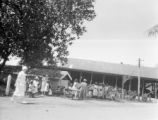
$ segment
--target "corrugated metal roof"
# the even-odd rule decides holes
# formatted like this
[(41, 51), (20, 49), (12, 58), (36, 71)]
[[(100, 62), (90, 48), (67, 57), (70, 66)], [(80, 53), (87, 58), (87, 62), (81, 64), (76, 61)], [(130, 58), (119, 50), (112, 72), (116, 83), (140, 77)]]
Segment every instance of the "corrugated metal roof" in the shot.
[[(105, 73), (110, 74), (123, 75), (138, 76), (138, 67), (133, 65), (119, 64), (111, 63), (96, 61), (80, 59), (69, 58), (67, 64), (63, 66), (65, 68), (77, 70), (89, 71), (94, 72)], [(141, 67), (141, 77), (147, 78), (158, 79), (158, 69), (149, 67)]]
[(72, 78), (68, 72), (66, 71), (54, 70), (50, 69), (46, 69), (42, 68), (44, 69), (40, 68), (34, 68), (30, 70), (29, 71), (30, 76), (31, 74), (35, 75), (39, 75), (42, 76), (47, 74), (49, 77), (57, 79), (62, 79), (68, 75), (69, 79), (72, 80)]

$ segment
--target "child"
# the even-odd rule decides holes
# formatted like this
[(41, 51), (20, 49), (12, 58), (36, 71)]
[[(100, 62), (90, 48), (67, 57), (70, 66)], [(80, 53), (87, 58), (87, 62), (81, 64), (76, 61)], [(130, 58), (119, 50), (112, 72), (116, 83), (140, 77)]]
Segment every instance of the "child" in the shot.
[(96, 98), (97, 98), (98, 94), (98, 86), (96, 81), (93, 88), (93, 97)]
[(39, 82), (38, 81), (38, 77), (36, 77), (33, 81), (33, 86), (35, 87), (34, 92), (34, 94), (37, 94), (38, 92)]
[(29, 85), (28, 94), (29, 92), (29, 97), (33, 98), (34, 97), (35, 87), (33, 84), (33, 81), (31, 81)]

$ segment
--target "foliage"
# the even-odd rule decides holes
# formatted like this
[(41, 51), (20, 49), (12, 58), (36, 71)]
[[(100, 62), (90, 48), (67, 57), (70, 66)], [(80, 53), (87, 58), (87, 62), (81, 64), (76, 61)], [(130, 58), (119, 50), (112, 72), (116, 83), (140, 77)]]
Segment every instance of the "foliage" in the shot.
[(158, 25), (157, 25), (153, 26), (153, 27), (149, 29), (148, 34), (150, 36), (154, 36), (158, 35)]
[(44, 61), (48, 63), (48, 65), (56, 65), (56, 62), (59, 61), (63, 64), (66, 62), (66, 58), (68, 54), (68, 49), (67, 51), (68, 46), (72, 44), (73, 40), (78, 38), (86, 31), (84, 23), (87, 21), (92, 21), (95, 17), (94, 5), (94, 0), (1, 0), (0, 15), (0, 59), (1, 63), (0, 64), (0, 69), (4, 66), (6, 61), (8, 60), (9, 56), (16, 56), (21, 58), (21, 63), (31, 66), (42, 65)]

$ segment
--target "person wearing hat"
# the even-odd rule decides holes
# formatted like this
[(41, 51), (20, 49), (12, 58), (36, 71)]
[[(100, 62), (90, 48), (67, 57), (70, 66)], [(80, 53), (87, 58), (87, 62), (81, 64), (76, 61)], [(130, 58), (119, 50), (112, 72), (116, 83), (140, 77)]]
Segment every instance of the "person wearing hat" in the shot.
[(84, 78), (82, 83), (81, 81), (80, 88), (80, 99), (82, 100), (86, 98), (87, 88), (87, 82), (86, 84), (87, 80), (85, 79)]
[(24, 100), (25, 96), (26, 88), (26, 71), (29, 69), (25, 66), (22, 66), (22, 71), (19, 72), (15, 83), (15, 90), (11, 99), (11, 101), (14, 101), (15, 97), (21, 98), (22, 101), (20, 102), (25, 103), (27, 102)]

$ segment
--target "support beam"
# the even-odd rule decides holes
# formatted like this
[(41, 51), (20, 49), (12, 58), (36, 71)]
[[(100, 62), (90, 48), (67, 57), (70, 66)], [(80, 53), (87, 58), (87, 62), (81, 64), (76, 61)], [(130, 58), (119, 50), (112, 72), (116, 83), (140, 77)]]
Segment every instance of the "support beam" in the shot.
[(144, 88), (145, 82), (142, 78), (142, 97), (144, 94)]
[(140, 100), (140, 80), (141, 74), (140, 76), (141, 72), (140, 68), (141, 64), (141, 61), (144, 61), (139, 58), (138, 61), (138, 84), (137, 88), (138, 100)]
[(155, 82), (155, 99), (157, 99), (157, 82)]
[(103, 84), (105, 84), (105, 75), (103, 73)]
[(90, 86), (92, 84), (93, 78), (93, 73), (91, 73), (91, 77)]
[(80, 76), (79, 81), (81, 84), (82, 76), (82, 72), (80, 72)]
[(155, 91), (155, 86), (153, 82), (152, 85), (152, 91)]
[(132, 80), (130, 78), (129, 80), (129, 91), (131, 91), (131, 84)]
[(123, 98), (124, 95), (124, 79), (125, 79), (123, 75), (122, 77), (122, 100), (124, 97)]
[(115, 88), (117, 88), (118, 76), (116, 76), (116, 79)]
[(137, 71), (139, 71), (138, 75), (139, 73), (138, 78), (138, 84), (137, 88), (138, 100), (140, 100), (140, 69)]

